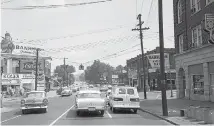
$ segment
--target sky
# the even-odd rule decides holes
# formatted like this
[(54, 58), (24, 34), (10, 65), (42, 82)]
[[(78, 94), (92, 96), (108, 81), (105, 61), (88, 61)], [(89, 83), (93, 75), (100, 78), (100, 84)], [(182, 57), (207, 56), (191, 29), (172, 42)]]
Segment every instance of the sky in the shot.
[[(158, 0), (115, 0), (99, 3), (53, 8), (39, 9), (25, 9), (20, 10), (10, 9), (2, 9), (5, 8), (18, 8), (22, 6), (37, 6), (60, 5), (80, 3), (85, 3), (99, 1), (106, 1), (104, 0), (3, 0), (6, 2), (1, 5), (1, 34), (3, 37), (6, 31), (10, 33), (14, 41), (18, 43), (21, 42), (31, 46), (43, 48), (45, 51), (41, 52), (41, 56), (52, 56), (52, 72), (56, 66), (63, 64), (63, 58), (66, 58), (66, 64), (75, 66), (78, 74), (79, 73), (83, 72), (78, 70), (78, 66), (82, 63), (86, 67), (92, 64), (93, 60), (100, 59), (101, 62), (105, 62), (115, 67), (118, 65), (126, 65), (126, 60), (135, 57), (141, 53), (140, 46), (139, 31), (131, 31), (138, 24), (137, 15), (142, 13), (142, 21), (144, 21), (143, 27), (149, 27), (150, 29), (143, 32), (144, 36), (144, 45), (145, 51), (152, 50), (159, 46), (158, 31)], [(168, 48), (174, 48), (173, 0), (163, 0), (164, 39), (165, 47)], [(113, 57), (108, 57), (110, 55)]]

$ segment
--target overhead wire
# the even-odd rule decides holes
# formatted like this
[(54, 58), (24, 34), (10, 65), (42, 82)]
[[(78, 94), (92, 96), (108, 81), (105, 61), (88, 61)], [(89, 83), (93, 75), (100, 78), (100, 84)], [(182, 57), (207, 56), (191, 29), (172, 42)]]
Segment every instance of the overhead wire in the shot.
[(80, 36), (84, 35), (88, 35), (100, 33), (111, 31), (116, 30), (129, 26), (130, 25), (119, 25), (114, 28), (101, 29), (97, 30), (90, 31), (76, 34), (67, 35), (65, 36), (53, 37), (40, 39), (28, 40), (29, 41), (24, 43), (32, 43), (37, 42), (35, 43), (40, 43), (44, 44), (48, 42), (47, 41), (62, 39), (71, 38)]
[[(139, 46), (141, 44), (137, 44), (129, 48), (121, 50), (117, 52), (107, 55), (103, 57), (97, 59), (102, 59), (113, 56), (117, 55), (119, 53), (124, 52), (130, 49), (134, 49), (132, 48)], [(93, 60), (89, 61), (88, 61), (82, 64), (85, 64), (95, 61)]]
[(143, 6), (144, 4), (144, 0), (142, 0), (141, 11), (140, 11), (142, 15)]
[(149, 12), (147, 18), (145, 26), (146, 25), (147, 26), (151, 12), (154, 0), (152, 0), (150, 6)]
[(111, 0), (104, 0), (100, 1), (89, 2), (77, 3), (71, 4), (57, 5), (53, 5), (39, 6), (22, 6), (18, 8), (2, 8), (0, 9), (9, 10), (25, 10), (40, 9), (46, 9), (55, 8), (66, 7), (79, 6), (91, 4), (95, 4), (102, 3), (110, 1), (113, 1)]

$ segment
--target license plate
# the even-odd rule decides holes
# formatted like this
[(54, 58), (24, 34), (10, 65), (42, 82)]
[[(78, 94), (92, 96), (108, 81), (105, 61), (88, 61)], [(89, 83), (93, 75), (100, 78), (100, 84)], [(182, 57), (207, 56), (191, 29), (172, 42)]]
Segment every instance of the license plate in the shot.
[(90, 111), (94, 111), (97, 110), (93, 107), (89, 107), (88, 110)]

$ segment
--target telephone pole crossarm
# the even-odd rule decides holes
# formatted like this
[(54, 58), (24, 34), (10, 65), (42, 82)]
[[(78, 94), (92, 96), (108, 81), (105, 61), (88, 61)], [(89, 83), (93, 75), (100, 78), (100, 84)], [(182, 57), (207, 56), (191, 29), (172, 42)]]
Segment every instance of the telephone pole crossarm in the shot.
[(137, 29), (139, 28), (132, 29), (132, 31), (136, 31), (145, 30), (149, 30), (151, 28), (148, 27), (144, 27), (146, 28)]

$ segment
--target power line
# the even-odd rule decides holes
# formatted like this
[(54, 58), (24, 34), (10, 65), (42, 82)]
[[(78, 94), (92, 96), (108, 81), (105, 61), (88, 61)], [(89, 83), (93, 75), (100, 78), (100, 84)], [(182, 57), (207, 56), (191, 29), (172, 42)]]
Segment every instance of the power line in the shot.
[(73, 46), (66, 47), (55, 49), (49, 49), (49, 51), (47, 49), (46, 52), (50, 52), (52, 51), (52, 53), (57, 53), (62, 51), (66, 51), (69, 52), (73, 50), (80, 49), (88, 49), (88, 48), (93, 46), (94, 47), (98, 46), (102, 44), (113, 43), (118, 43), (123, 41), (132, 39), (136, 39), (138, 37), (136, 35), (132, 36), (122, 37), (118, 39), (112, 39), (104, 41), (101, 41), (89, 43), (81, 45)]
[(151, 12), (152, 7), (154, 0), (152, 0), (150, 6), (149, 12), (147, 18), (146, 24), (145, 25), (147, 26)]
[(144, 0), (142, 0), (141, 12), (142, 15), (143, 4), (144, 6)]
[(29, 39), (28, 43), (34, 42), (38, 43), (39, 42), (43, 44), (44, 44), (48, 41), (52, 40), (63, 39), (76, 37), (80, 36), (85, 35), (95, 34), (105, 32), (116, 30), (129, 26), (130, 25), (119, 25), (114, 28), (111, 28), (96, 30), (86, 32), (75, 34), (67, 35), (65, 36), (53, 37), (40, 39), (30, 40)]
[[(114, 53), (107, 55), (103, 57), (97, 59), (102, 59), (113, 56), (117, 55), (117, 53), (120, 53), (126, 51), (135, 47), (139, 46), (141, 44), (137, 44), (135, 45), (130, 48), (124, 49)], [(85, 64), (95, 61), (93, 60), (89, 61), (88, 61), (83, 64)]]
[(58, 5), (54, 5), (40, 6), (22, 6), (18, 8), (3, 8), (1, 9), (8, 10), (25, 10), (40, 9), (47, 9), (54, 8), (67, 7), (78, 6), (92, 4), (96, 4), (106, 2), (111, 1), (113, 0), (104, 0), (102, 1), (89, 2), (85, 3), (87, 2), (81, 3), (70, 4)]
[(8, 0), (6, 1), (2, 1), (1, 4), (9, 3), (15, 0)]

